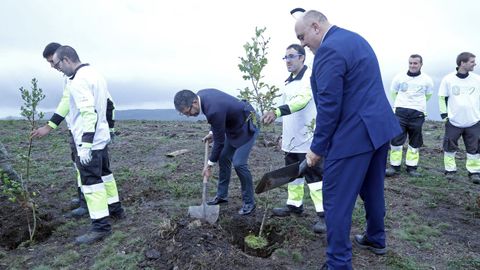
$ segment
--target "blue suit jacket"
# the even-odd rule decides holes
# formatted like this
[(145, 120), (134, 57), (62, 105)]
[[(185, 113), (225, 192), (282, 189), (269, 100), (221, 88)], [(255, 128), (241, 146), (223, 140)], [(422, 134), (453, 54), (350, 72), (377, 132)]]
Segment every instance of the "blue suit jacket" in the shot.
[(333, 25), (325, 36), (315, 55), (311, 80), (312, 90), (317, 109), (316, 126), (311, 149), (314, 153), (324, 156), (328, 159), (338, 159), (356, 155), (377, 149), (402, 132), (387, 99), (384, 89), (378, 62), (375, 53), (366, 40), (357, 34)]
[(205, 115), (213, 133), (213, 137), (214, 145), (209, 160), (213, 162), (217, 162), (225, 142), (225, 138), (228, 138), (229, 144), (236, 148), (237, 148), (248, 142), (254, 135), (256, 128), (251, 120), (248, 120), (251, 112), (255, 112), (252, 106), (247, 102), (240, 100), (217, 89), (202, 89), (197, 94), (200, 98), (202, 111)]

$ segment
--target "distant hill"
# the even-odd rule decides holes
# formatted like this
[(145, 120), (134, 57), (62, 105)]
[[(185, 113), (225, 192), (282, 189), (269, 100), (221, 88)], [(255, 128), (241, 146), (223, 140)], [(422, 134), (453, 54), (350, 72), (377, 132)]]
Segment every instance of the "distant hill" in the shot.
[[(131, 110), (115, 110), (115, 120), (149, 120), (172, 121), (190, 121), (205, 120), (205, 116), (201, 115), (198, 117), (188, 117), (181, 115), (174, 109), (135, 109)], [(7, 120), (16, 120), (23, 119), (22, 117), (12, 116), (8, 116), (10, 117), (0, 118), (0, 119)], [(53, 114), (53, 112), (46, 112), (43, 119), (48, 120)]]

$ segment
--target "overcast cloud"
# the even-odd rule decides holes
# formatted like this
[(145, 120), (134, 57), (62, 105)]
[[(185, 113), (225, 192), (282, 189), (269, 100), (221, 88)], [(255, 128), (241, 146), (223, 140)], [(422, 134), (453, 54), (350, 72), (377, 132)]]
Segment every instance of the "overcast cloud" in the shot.
[[(406, 72), (408, 56), (413, 53), (420, 53), (424, 58), (424, 72), (430, 74), (435, 80), (435, 92), (442, 77), (455, 69), (455, 58), (461, 51), (469, 51), (480, 56), (480, 38), (477, 20), (480, 2), (474, 0), (378, 1), (371, 0), (361, 1), (260, 1), (256, 0), (232, 1), (200, 1), (188, 0), (166, 1), (142, 0), (85, 0), (81, 1), (61, 0), (1, 0), (0, 5), (0, 92), (0, 117), (19, 114), (19, 108), (22, 103), (18, 88), (22, 86), (29, 87), (31, 78), (36, 77), (47, 98), (41, 103), (44, 111), (53, 111), (61, 95), (62, 75), (51, 68), (41, 55), (46, 44), (53, 41), (74, 47), (82, 60), (96, 66), (107, 78), (110, 90), (119, 109), (146, 108), (173, 108), (172, 99), (176, 91), (183, 89), (197, 90), (212, 87), (237, 95), (239, 89), (249, 85), (242, 80), (237, 58), (243, 55), (243, 44), (253, 36), (255, 27), (267, 27), (267, 36), (271, 37), (269, 60), (265, 75), (266, 82), (281, 86), (288, 74), (282, 59), (286, 46), (297, 41), (293, 30), (294, 22), (288, 11), (294, 8), (317, 9), (325, 14), (333, 24), (358, 32), (368, 40), (376, 52), (381, 66), (385, 86), (388, 90), (392, 77), (399, 72)], [(430, 117), (436, 119), (437, 98), (435, 94), (429, 104)]]

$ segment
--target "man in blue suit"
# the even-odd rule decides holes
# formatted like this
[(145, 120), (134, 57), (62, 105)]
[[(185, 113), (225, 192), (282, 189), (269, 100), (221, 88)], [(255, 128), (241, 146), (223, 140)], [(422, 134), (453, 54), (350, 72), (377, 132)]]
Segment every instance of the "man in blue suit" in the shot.
[(306, 156), (309, 166), (319, 166), (324, 168), (323, 191), (325, 218), (327, 229), (327, 259), (324, 269), (352, 269), (351, 260), (352, 255), (350, 238), (351, 218), (358, 194), (363, 199), (365, 206), (367, 226), (364, 234), (354, 236), (355, 243), (361, 248), (367, 249), (379, 255), (386, 254), (386, 246), (384, 224), (385, 209), (384, 190), (384, 178), (389, 141), (402, 131), (387, 100), (382, 81), (378, 62), (375, 53), (366, 40), (357, 34), (330, 24), (323, 14), (312, 9), (298, 19), (295, 25), (295, 32), (302, 45), (308, 47), (315, 55), (311, 80), (312, 90), (317, 109), (316, 124), (313, 141)]
[(217, 161), (219, 164), (219, 179), (216, 196), (213, 200), (208, 202), (209, 206), (228, 202), (228, 188), (230, 180), (232, 163), (241, 183), (243, 205), (238, 213), (241, 215), (247, 215), (253, 212), (255, 208), (255, 204), (253, 192), (252, 176), (248, 166), (248, 158), (258, 133), (258, 128), (254, 125), (252, 116), (256, 115), (254, 108), (247, 102), (240, 100), (217, 89), (205, 89), (200, 91), (196, 94), (189, 90), (183, 90), (178, 92), (175, 96), (174, 101), (175, 107), (178, 111), (187, 116), (197, 116), (202, 112), (206, 117), (208, 122), (211, 126), (210, 133), (202, 139), (214, 142), (207, 166), (203, 169), (203, 175), (209, 177), (211, 174), (211, 168)]

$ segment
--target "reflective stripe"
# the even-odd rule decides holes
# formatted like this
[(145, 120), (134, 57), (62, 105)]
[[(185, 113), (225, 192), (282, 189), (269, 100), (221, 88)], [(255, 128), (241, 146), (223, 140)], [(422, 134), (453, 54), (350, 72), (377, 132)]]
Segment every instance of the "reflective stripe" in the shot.
[(457, 169), (455, 160), (455, 156), (456, 152), (444, 152), (444, 162), (445, 170), (450, 172), (452, 171), (456, 171)]
[(309, 189), (311, 190), (318, 191), (316, 190), (321, 190), (323, 185), (323, 181), (318, 181), (320, 182), (310, 183), (308, 185)]
[(310, 196), (314, 204), (317, 213), (318, 212), (322, 212), (324, 211), (323, 204), (322, 184), (322, 183), (324, 183), (321, 181), (319, 182), (308, 184), (310, 191)]
[(119, 197), (117, 196), (113, 197), (111, 197), (107, 198), (107, 201), (109, 205), (115, 203), (119, 202)]
[(101, 177), (103, 182), (105, 183), (108, 182), (114, 181), (114, 179), (113, 174), (108, 174), (110, 175), (106, 175)]
[(402, 157), (403, 146), (402, 145), (398, 146), (395, 146), (391, 145), (390, 156), (390, 164), (393, 166), (399, 166), (401, 165)]
[(298, 207), (299, 207), (303, 204), (304, 188), (304, 179), (302, 178), (298, 178), (288, 184), (288, 194), (287, 205), (292, 205)]
[(110, 175), (102, 176), (102, 180), (104, 183), (107, 195), (108, 204), (119, 202), (119, 198), (118, 191), (115, 179), (114, 180), (113, 174), (108, 174)]
[(480, 173), (480, 154), (469, 154), (467, 153), (466, 167), (469, 173)]
[(98, 183), (100, 184), (88, 185), (82, 185), (82, 192), (85, 194), (97, 192), (102, 192), (106, 190), (105, 188), (105, 184), (103, 183)]
[(109, 212), (108, 207), (106, 190), (105, 189), (103, 183), (93, 185), (85, 186), (81, 186), (84, 193), (85, 198), (91, 219), (98, 219), (109, 216)]
[(406, 165), (409, 166), (417, 166), (419, 162), (419, 150), (418, 148), (414, 148), (409, 145), (406, 154)]

